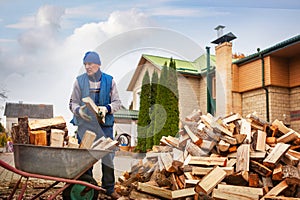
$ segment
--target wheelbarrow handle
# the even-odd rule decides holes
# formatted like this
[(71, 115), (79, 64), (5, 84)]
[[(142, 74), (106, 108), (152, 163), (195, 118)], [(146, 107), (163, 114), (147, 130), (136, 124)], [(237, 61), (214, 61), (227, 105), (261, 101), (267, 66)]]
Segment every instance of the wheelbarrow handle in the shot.
[(90, 188), (97, 190), (106, 192), (106, 190), (100, 187), (89, 183), (84, 181), (70, 179), (55, 177), (43, 175), (36, 174), (25, 172), (21, 170), (19, 170), (12, 166), (1, 160), (0, 161), (0, 166), (6, 169), (22, 176), (25, 177), (37, 178), (42, 179), (50, 180), (54, 181), (63, 182), (71, 184), (78, 184), (83, 185)]

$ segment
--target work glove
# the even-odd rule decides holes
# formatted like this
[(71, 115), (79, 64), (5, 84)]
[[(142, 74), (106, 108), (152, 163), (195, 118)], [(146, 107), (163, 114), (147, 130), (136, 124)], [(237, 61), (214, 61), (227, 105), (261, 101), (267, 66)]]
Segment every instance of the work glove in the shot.
[(106, 107), (104, 106), (98, 106), (98, 112), (97, 119), (98, 117), (98, 122), (102, 124), (105, 123), (105, 117), (108, 111)]
[(79, 110), (79, 114), (81, 118), (87, 121), (91, 121), (92, 118), (84, 112), (84, 110), (86, 107), (86, 105), (84, 105), (80, 107)]

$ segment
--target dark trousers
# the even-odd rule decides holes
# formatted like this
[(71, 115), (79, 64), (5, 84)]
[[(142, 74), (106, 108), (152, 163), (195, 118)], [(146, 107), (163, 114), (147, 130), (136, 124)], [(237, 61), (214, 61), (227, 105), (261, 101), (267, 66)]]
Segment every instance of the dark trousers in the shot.
[[(103, 157), (101, 161), (102, 167), (102, 180), (101, 178), (102, 183), (101, 187), (105, 189), (106, 189), (107, 192), (105, 192), (109, 195), (114, 192), (115, 180), (114, 169), (114, 165), (113, 161), (115, 154), (116, 153), (112, 152)], [(106, 138), (110, 137), (109, 138), (113, 139), (113, 127), (103, 127), (101, 126), (103, 133), (103, 134)], [(93, 176), (92, 169), (93, 171), (93, 167), (92, 167), (85, 173), (88, 174), (91, 176)], [(79, 143), (81, 140), (79, 137), (78, 139)]]

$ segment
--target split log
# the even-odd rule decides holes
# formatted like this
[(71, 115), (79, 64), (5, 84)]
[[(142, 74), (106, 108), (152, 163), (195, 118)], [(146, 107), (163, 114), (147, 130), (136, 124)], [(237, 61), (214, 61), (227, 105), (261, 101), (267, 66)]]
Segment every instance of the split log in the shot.
[(236, 134), (232, 136), (236, 139), (237, 143), (238, 144), (242, 144), (246, 138), (248, 136), (245, 134)]
[(73, 137), (69, 137), (68, 140), (68, 148), (79, 148), (78, 139)]
[(194, 188), (184, 188), (186, 189), (181, 189), (174, 191), (171, 192), (172, 199), (176, 199), (184, 197), (192, 196), (195, 195), (196, 192), (195, 192)]
[(197, 165), (214, 166), (221, 166), (225, 167), (227, 162), (227, 157), (205, 157), (191, 156), (191, 158), (189, 162), (189, 164), (193, 165)]
[(202, 139), (195, 135), (186, 124), (184, 127), (184, 129), (189, 136), (193, 142), (194, 143), (197, 145), (200, 145), (202, 143)]
[(298, 137), (299, 136), (295, 133), (296, 132), (292, 130), (288, 132), (277, 139), (277, 142), (280, 143), (280, 142), (284, 143), (288, 143), (297, 139)]
[(240, 145), (237, 150), (237, 159), (236, 168), (236, 172), (245, 171), (249, 171), (250, 157), (250, 145), (248, 144), (242, 144), (244, 145)]
[(277, 119), (275, 119), (272, 124), (273, 126), (277, 126), (279, 131), (283, 133), (284, 134), (288, 133), (290, 130), (289, 128), (284, 125), (282, 121), (280, 121)]
[(58, 116), (53, 118), (47, 119), (41, 119), (33, 120), (29, 121), (28, 125), (30, 130), (43, 130), (47, 131), (47, 132), (51, 130), (51, 128), (59, 129), (64, 130), (66, 126), (66, 123), (63, 117), (62, 116)]
[(96, 134), (94, 132), (87, 130), (84, 134), (80, 144), (79, 147), (80, 148), (90, 149), (91, 148), (96, 137)]
[(299, 186), (300, 186), (300, 176), (299, 169), (297, 167), (289, 165), (285, 165), (284, 167), (283, 165), (283, 171), (282, 169), (283, 174), (283, 178), (286, 179), (287, 184), (291, 185), (295, 185), (295, 184)]
[(252, 170), (265, 177), (271, 176), (272, 172), (272, 170), (271, 170), (265, 166), (256, 161), (252, 160), (250, 160), (250, 167)]
[(28, 117), (26, 116), (24, 117), (19, 117), (18, 120), (18, 128), (15, 128), (14, 131), (14, 138), (16, 139), (16, 143), (25, 144), (29, 144), (30, 142), (30, 135), (28, 129)]
[(223, 140), (220, 140), (220, 141), (217, 146), (217, 147), (219, 151), (224, 152), (228, 151), (228, 150), (230, 146), (231, 145)]
[(37, 131), (30, 131), (30, 144), (43, 146), (47, 146), (47, 132), (43, 130), (39, 130)]
[(248, 181), (249, 183), (249, 187), (257, 187), (255, 188), (259, 187), (259, 183), (260, 179), (259, 180), (259, 175), (255, 173), (251, 173), (250, 172)]
[[(192, 167), (192, 175), (198, 175), (202, 176), (207, 174), (212, 170), (215, 168), (211, 167)], [(220, 167), (221, 169), (225, 171), (227, 176), (234, 174), (234, 167)]]
[(290, 146), (289, 144), (279, 143), (277, 143), (275, 147), (274, 147), (269, 155), (263, 160), (263, 164), (269, 168), (273, 169), (280, 160), (283, 155), (287, 152)]
[(63, 130), (57, 129), (51, 129), (50, 138), (50, 146), (57, 147), (63, 147), (64, 145), (64, 140), (65, 132)]
[(195, 187), (195, 191), (198, 193), (202, 192), (206, 194), (210, 194), (217, 184), (218, 185), (226, 176), (226, 172), (219, 167), (217, 165), (210, 173), (203, 177)]
[(172, 191), (170, 190), (155, 186), (151, 185), (152, 184), (138, 182), (138, 184), (137, 189), (144, 192), (154, 195), (162, 197), (168, 199), (172, 199)]
[(224, 124), (228, 124), (237, 120), (240, 120), (241, 118), (240, 114), (236, 113), (234, 114), (232, 114), (227, 116), (222, 119), (222, 120)]
[(266, 132), (258, 130), (257, 135), (257, 137), (255, 149), (256, 151), (260, 151), (265, 152), (266, 144), (266, 134), (267, 136)]
[(272, 178), (272, 180), (281, 181), (283, 178), (282, 164), (278, 164), (273, 171)]
[(267, 193), (265, 194), (263, 198), (266, 196), (276, 196), (281, 193), (281, 192), (287, 188), (288, 188), (288, 185), (284, 179), (283, 181), (282, 181), (274, 187)]
[(259, 195), (263, 195), (263, 189), (261, 188), (256, 188), (240, 186), (228, 185), (222, 184), (218, 184), (218, 189), (214, 189), (213, 192), (212, 197), (216, 199), (230, 199), (249, 200), (255, 200), (259, 199)]
[(184, 162), (183, 151), (180, 150), (176, 148), (173, 148), (173, 158), (172, 165), (176, 168), (177, 168), (182, 166)]
[(241, 122), (240, 134), (244, 134), (247, 135), (245, 141), (244, 139), (244, 143), (250, 144), (251, 142), (251, 123), (245, 119), (242, 119)]
[(167, 172), (176, 172), (177, 170), (172, 164), (173, 160), (171, 154), (169, 153), (161, 153), (160, 157), (163, 164)]
[(195, 144), (191, 142), (188, 142), (186, 147), (186, 151), (193, 156), (205, 156), (209, 155), (209, 151), (205, 151), (200, 148), (200, 147)]

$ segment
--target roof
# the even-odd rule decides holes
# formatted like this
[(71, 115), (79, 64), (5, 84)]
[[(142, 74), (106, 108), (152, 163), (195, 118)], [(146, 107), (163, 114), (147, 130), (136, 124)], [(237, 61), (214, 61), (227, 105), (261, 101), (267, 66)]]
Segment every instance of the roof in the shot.
[[(206, 54), (203, 54), (193, 61), (182, 60), (178, 59), (173, 59), (175, 62), (177, 71), (182, 74), (195, 76), (199, 76), (206, 72), (207, 64), (206, 65), (207, 59), (205, 58), (207, 58)], [(157, 68), (161, 70), (165, 63), (166, 61), (169, 67), (170, 57), (155, 56), (153, 55), (142, 54), (137, 67), (132, 77), (128, 86), (127, 91), (132, 91), (141, 72), (144, 65), (147, 61), (151, 63)], [(210, 64), (213, 70), (215, 67), (216, 60), (215, 55), (211, 55), (210, 58)]]
[(132, 119), (136, 120), (138, 119), (138, 115), (139, 111), (137, 110), (119, 109), (121, 110), (118, 110), (118, 111), (114, 113), (114, 117), (116, 118), (123, 119)]
[[(259, 55), (268, 55), (272, 53), (278, 52), (284, 48), (287, 49), (288, 47), (292, 49), (289, 52), (290, 55), (288, 56), (296, 56), (293, 54), (298, 53), (299, 53), (300, 47), (300, 35), (296, 35), (298, 36), (295, 36), (282, 42), (275, 44), (275, 45), (268, 48), (246, 57), (233, 62), (233, 63), (238, 65), (241, 64), (257, 59), (261, 56)], [(297, 49), (297, 50), (295, 49), (296, 47)], [(294, 47), (291, 47), (292, 46)]]
[(49, 118), (53, 118), (53, 105), (39, 104), (34, 104), (14, 103), (7, 103), (6, 102), (4, 115), (7, 117), (11, 118), (15, 118), (27, 116), (28, 118), (45, 119)]
[[(181, 73), (189, 74), (194, 75), (198, 75), (204, 71), (206, 71), (207, 66), (206, 63), (206, 58), (207, 58), (206, 54), (204, 54), (200, 56), (195, 60), (191, 62), (191, 61), (176, 59), (172, 59), (175, 61), (176, 65), (176, 70)], [(169, 57), (165, 57), (150, 55), (143, 54), (142, 56), (154, 65), (159, 68), (161, 68), (167, 61), (167, 66), (169, 66), (170, 59)], [(210, 62), (211, 66), (215, 67), (215, 55), (211, 55), (210, 58)]]

